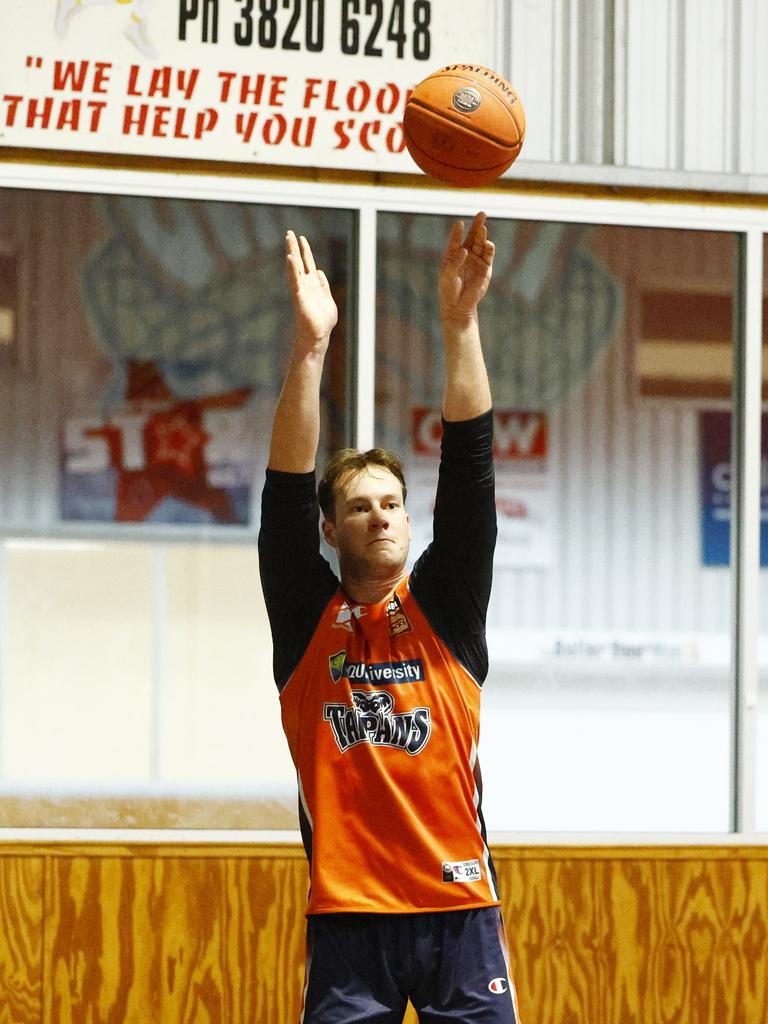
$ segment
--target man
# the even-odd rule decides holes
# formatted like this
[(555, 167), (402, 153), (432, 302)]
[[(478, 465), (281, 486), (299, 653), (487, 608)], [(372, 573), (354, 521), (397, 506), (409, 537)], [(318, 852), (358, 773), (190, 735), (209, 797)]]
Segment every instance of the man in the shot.
[[(409, 575), (406, 570), (410, 533), (402, 468), (394, 455), (379, 449), (363, 453), (345, 450), (332, 457), (316, 493), (314, 471), (319, 432), (321, 374), (337, 312), (324, 272), (317, 269), (307, 239), (286, 235), (287, 265), (296, 322), (292, 356), (274, 418), (259, 542), (262, 582), (274, 641), (274, 664), (284, 727), (298, 775), (300, 825), (310, 865), (306, 982), (302, 1020), (307, 1024), (400, 1024), (409, 997), (423, 1022), (453, 1021), (513, 1024), (517, 1021), (495, 880), (480, 809), (481, 782), (477, 760), (480, 688), (487, 672), (485, 625), (496, 533), (490, 389), (480, 342), (477, 308), (490, 283), (494, 251), (482, 214), (476, 216), (463, 243), (463, 222), (453, 225), (440, 268), (439, 289), (444, 352), (443, 444), (434, 518), (434, 538)], [(323, 510), (323, 535), (339, 556), (340, 582), (319, 552), (318, 502)]]

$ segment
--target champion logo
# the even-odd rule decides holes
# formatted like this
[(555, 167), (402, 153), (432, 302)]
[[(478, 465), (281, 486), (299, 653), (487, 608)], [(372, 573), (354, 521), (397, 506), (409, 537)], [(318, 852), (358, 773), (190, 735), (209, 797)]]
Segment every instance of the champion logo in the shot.
[(494, 994), (505, 994), (508, 990), (508, 983), (506, 979), (500, 977), (492, 980), (488, 986), (489, 991)]

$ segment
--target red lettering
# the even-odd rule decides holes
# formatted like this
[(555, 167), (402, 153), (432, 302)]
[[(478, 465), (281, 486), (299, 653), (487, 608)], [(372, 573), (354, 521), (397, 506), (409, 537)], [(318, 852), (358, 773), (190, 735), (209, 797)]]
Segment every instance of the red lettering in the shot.
[(53, 98), (47, 97), (42, 101), (42, 105), (40, 109), (40, 101), (36, 99), (29, 99), (26, 126), (30, 128), (36, 127), (35, 122), (39, 121), (39, 127), (46, 130), (49, 126), (53, 107)]
[(164, 98), (168, 98), (170, 93), (171, 73), (171, 68), (165, 66), (163, 67), (154, 69), (150, 78), (150, 83), (147, 94), (150, 98), (159, 93)]
[(295, 118), (291, 135), (291, 140), (293, 145), (299, 148), (310, 148), (313, 140), (316, 124), (316, 117), (312, 116), (307, 119), (306, 129), (305, 127), (303, 140), (300, 135), (301, 131), (304, 126), (304, 119), (300, 117)]
[(68, 87), (75, 91), (83, 91), (90, 61), (82, 61), (77, 64), (70, 62), (56, 61), (54, 65), (53, 78), (53, 88), (58, 91)]
[(263, 137), (265, 142), (269, 145), (279, 145), (282, 141), (287, 131), (287, 122), (284, 116), (280, 114), (275, 114), (266, 121), (263, 130)]
[(139, 65), (133, 64), (130, 68), (127, 90), (127, 94), (130, 96), (138, 96), (142, 95), (141, 91), (137, 89), (137, 84), (140, 70)]
[(367, 151), (374, 152), (374, 147), (370, 143), (370, 135), (378, 136), (381, 125), (381, 121), (365, 122), (360, 130), (360, 139), (362, 147)]
[(243, 138), (246, 143), (250, 142), (258, 120), (259, 115), (258, 112), (250, 112), (247, 117), (242, 113), (238, 113), (236, 119), (236, 130)]
[(93, 82), (93, 92), (98, 93), (105, 93), (108, 91), (106, 87), (109, 83), (109, 75), (112, 65), (107, 63), (97, 62)]
[(81, 102), (78, 98), (74, 100), (63, 102), (61, 107), (56, 125), (56, 130), (62, 130), (67, 127), (75, 131), (79, 128), (79, 123)]
[(218, 72), (218, 77), (221, 82), (221, 86), (219, 98), (221, 102), (227, 102), (229, 97), (230, 90), (232, 83), (236, 76), (235, 72)]
[(345, 121), (337, 121), (334, 126), (334, 130), (338, 140), (335, 148), (341, 150), (347, 149), (351, 141), (349, 134), (354, 127), (355, 123), (355, 119), (348, 119)]
[[(149, 109), (147, 104), (142, 104), (135, 108), (131, 105), (126, 105), (124, 110), (122, 134), (129, 135), (135, 130), (135, 134), (142, 135), (145, 133), (148, 114)], [(137, 108), (138, 113), (134, 113)]]
[(165, 106), (155, 106), (152, 130), (152, 136), (164, 138), (167, 137), (168, 119), (172, 108)]
[(360, 80), (349, 89), (347, 95), (347, 104), (349, 109), (353, 112), (362, 112), (367, 106), (370, 101), (371, 95), (371, 89), (367, 82)]
[(321, 79), (306, 79), (303, 104), (304, 109), (308, 109), (310, 105), (319, 95), (319, 87), (321, 83)]
[(388, 83), (379, 90), (376, 99), (376, 107), (379, 113), (384, 114), (393, 114), (400, 100), (401, 94), (399, 87), (394, 83)]
[(402, 124), (398, 124), (390, 127), (387, 133), (386, 140), (386, 145), (388, 152), (396, 154), (402, 153), (406, 146)]
[(218, 122), (218, 112), (213, 108), (206, 108), (197, 114), (195, 125), (195, 138), (200, 139), (205, 134), (213, 130)]
[(243, 104), (248, 101), (249, 96), (252, 96), (252, 101), (255, 106), (261, 103), (266, 76), (263, 74), (258, 74), (253, 82), (250, 76), (244, 75), (241, 81), (240, 90), (240, 103)]
[(87, 105), (91, 113), (91, 118), (89, 127), (89, 131), (92, 133), (98, 132), (100, 125), (101, 116), (107, 105), (106, 101), (89, 101)]
[(186, 117), (186, 108), (178, 108), (176, 114), (174, 128), (174, 137), (180, 139), (189, 139), (189, 134), (183, 130), (184, 128)]
[(338, 84), (336, 80), (329, 80), (327, 84), (325, 106), (325, 110), (335, 111), (339, 111), (340, 109), (338, 105), (334, 103), (337, 84)]
[(14, 95), (3, 95), (3, 102), (7, 104), (6, 117), (5, 125), (12, 128), (15, 124), (16, 115), (19, 105), (22, 101), (23, 97)]
[(283, 106), (282, 101), (285, 95), (285, 84), (288, 78), (284, 76), (273, 76), (271, 86), (269, 97), (269, 104), (273, 106)]

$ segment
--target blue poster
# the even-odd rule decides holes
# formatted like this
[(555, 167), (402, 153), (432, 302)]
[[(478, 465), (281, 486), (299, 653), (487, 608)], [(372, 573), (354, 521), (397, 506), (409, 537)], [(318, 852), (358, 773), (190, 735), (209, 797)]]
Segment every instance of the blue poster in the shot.
[[(702, 560), (703, 566), (728, 566), (730, 560), (731, 483), (731, 415), (729, 411), (712, 410), (699, 413), (701, 514)], [(761, 437), (762, 467), (760, 545), (760, 566), (768, 566), (768, 492), (766, 467), (768, 463), (768, 415), (763, 414)]]

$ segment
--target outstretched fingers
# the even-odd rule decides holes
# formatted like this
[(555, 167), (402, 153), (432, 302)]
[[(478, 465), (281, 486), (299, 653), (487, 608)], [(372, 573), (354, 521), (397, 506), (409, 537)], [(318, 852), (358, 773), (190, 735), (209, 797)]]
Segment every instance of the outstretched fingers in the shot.
[(286, 235), (286, 264), (289, 282), (291, 287), (294, 292), (298, 290), (303, 272), (303, 266), (295, 235), (289, 231)]
[(312, 251), (309, 243), (306, 237), (302, 235), (299, 239), (299, 245), (305, 272), (309, 274), (315, 273), (317, 269)]
[(495, 253), (495, 245), (491, 240), (486, 240), (484, 244), (480, 255), (483, 260), (488, 266), (492, 265)]
[(453, 223), (443, 255), (442, 263), (444, 269), (452, 269), (460, 267), (463, 263), (467, 255), (466, 250), (463, 246), (462, 241), (464, 233), (464, 221), (458, 220)]
[(489, 267), (492, 265), (495, 252), (495, 244), (489, 240), (485, 213), (481, 212), (476, 215), (464, 244), (471, 253)]
[(304, 235), (297, 237), (294, 231), (290, 229), (286, 233), (285, 241), (286, 253), (286, 258), (292, 280), (298, 280), (301, 276), (317, 273), (314, 257), (309, 243)]
[(450, 250), (455, 250), (461, 247), (465, 224), (463, 220), (459, 219), (453, 223), (448, 242), (447, 248)]
[(467, 233), (466, 239), (463, 244), (466, 249), (476, 255), (481, 255), (487, 238), (486, 214), (481, 211), (474, 218)]

